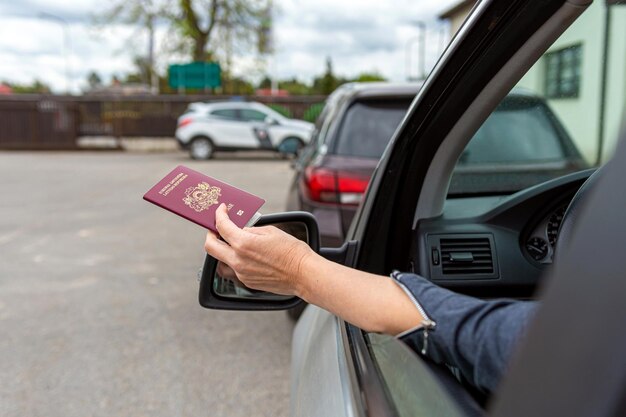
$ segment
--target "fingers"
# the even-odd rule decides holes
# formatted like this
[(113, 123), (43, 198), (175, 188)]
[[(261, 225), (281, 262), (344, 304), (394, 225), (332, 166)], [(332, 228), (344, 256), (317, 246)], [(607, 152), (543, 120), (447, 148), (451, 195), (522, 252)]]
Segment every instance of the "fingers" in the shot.
[(211, 231), (208, 231), (205, 242), (205, 249), (208, 254), (221, 261), (227, 264), (232, 263), (235, 255), (234, 250), (226, 243), (220, 240), (216, 234)]
[(231, 280), (231, 281), (236, 283), (240, 283), (240, 282), (234, 270), (228, 265), (222, 262), (218, 262), (217, 268), (216, 270), (217, 274), (223, 278)]
[(227, 210), (226, 205), (222, 203), (216, 210), (216, 227), (219, 233), (225, 241), (231, 244), (235, 241), (244, 237), (244, 232), (229, 219)]

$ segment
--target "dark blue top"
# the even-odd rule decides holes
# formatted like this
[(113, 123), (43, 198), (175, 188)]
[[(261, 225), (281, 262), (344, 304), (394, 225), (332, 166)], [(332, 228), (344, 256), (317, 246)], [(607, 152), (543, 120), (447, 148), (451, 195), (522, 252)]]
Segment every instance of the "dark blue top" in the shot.
[(537, 306), (537, 302), (500, 299), (486, 301), (458, 294), (439, 287), (424, 278), (414, 274), (397, 272), (391, 275), (414, 299), (417, 309), (421, 308), (428, 318), (435, 323), (432, 328), (426, 330), (427, 344), (424, 353), (424, 328), (417, 328), (399, 335), (400, 339), (416, 351), (425, 354), (430, 360), (457, 368), (468, 382), (484, 392), (490, 392), (494, 390), (506, 368), (519, 339), (523, 336)]

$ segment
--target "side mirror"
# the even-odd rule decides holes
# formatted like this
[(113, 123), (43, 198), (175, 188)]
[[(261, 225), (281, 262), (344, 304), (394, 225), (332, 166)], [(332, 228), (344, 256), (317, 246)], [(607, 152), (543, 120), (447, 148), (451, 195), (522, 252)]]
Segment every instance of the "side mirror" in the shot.
[[(201, 306), (211, 309), (240, 310), (281, 310), (293, 308), (304, 301), (296, 297), (275, 294), (248, 288), (238, 281), (234, 272), (227, 266), (211, 256), (207, 255), (201, 272), (199, 294), (199, 302)], [(305, 212), (287, 212), (261, 216), (255, 226), (264, 226), (271, 225), (279, 228), (299, 239), (306, 242), (314, 251), (319, 252), (319, 232), (317, 222), (312, 214)]]
[(265, 118), (264, 122), (268, 125), (277, 125), (280, 123), (277, 120), (269, 116)]

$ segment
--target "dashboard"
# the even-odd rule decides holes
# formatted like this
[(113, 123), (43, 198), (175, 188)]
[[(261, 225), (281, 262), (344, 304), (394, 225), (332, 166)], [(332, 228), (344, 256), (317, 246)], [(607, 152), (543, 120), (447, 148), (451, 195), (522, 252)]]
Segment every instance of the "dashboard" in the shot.
[(544, 264), (548, 264), (552, 263), (559, 231), (562, 221), (568, 205), (564, 204), (556, 208), (535, 227), (525, 241), (524, 246), (527, 255), (535, 261)]
[(456, 291), (485, 297), (494, 296), (530, 297), (553, 261), (561, 225), (568, 205), (580, 187), (595, 170), (591, 169), (567, 175), (521, 191), (513, 195), (448, 199), (444, 208), (444, 214), (438, 218), (421, 220), (415, 232), (412, 262), (413, 270), (442, 286), (452, 288)]

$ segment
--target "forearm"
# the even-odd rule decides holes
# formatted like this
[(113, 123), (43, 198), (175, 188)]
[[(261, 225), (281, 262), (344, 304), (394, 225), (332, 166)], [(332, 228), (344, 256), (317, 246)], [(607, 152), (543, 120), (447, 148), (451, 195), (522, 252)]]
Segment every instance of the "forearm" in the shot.
[[(492, 391), (499, 381), (519, 340), (522, 336), (537, 306), (534, 302), (509, 300), (503, 299), (486, 301), (458, 294), (435, 285), (424, 278), (414, 274), (402, 273), (396, 277), (414, 296), (431, 320), (436, 323), (435, 329), (429, 332), (427, 349), (425, 355), (437, 363), (444, 363), (458, 368), (465, 378), (473, 385), (485, 391)], [(424, 347), (424, 336), (421, 329), (404, 335), (401, 339), (418, 352), (422, 352)]]
[(393, 280), (388, 277), (362, 272), (327, 260), (316, 254), (310, 254), (302, 263), (297, 274), (297, 294), (306, 301), (321, 307), (351, 323), (367, 331), (383, 333), (394, 335), (422, 324), (423, 318), (405, 293)]

